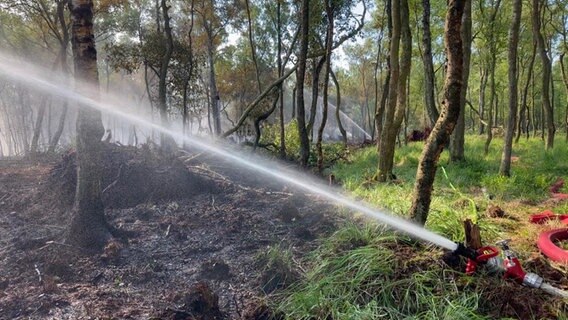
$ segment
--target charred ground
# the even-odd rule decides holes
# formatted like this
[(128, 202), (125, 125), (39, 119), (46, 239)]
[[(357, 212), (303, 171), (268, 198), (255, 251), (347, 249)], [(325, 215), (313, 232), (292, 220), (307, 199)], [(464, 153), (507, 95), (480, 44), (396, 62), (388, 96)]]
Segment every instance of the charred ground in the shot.
[(70, 151), (55, 161), (37, 163), (9, 161), (0, 162), (0, 270), (0, 318), (42, 318), (73, 319), (84, 317), (195, 319), (239, 318), (251, 313), (249, 305), (265, 290), (271, 291), (286, 284), (286, 277), (277, 277), (278, 270), (268, 270), (259, 263), (259, 255), (273, 245), (289, 248), (299, 256), (314, 248), (316, 239), (335, 230), (337, 218), (330, 215), (332, 208), (315, 198), (291, 192), (285, 187), (278, 187), (222, 162), (208, 160), (206, 165), (196, 156), (166, 161), (153, 151), (107, 145), (103, 183), (107, 218), (118, 236), (116, 241), (108, 245), (103, 253), (95, 256), (85, 256), (77, 249), (63, 244), (65, 228), (72, 206), (75, 178), (75, 155)]

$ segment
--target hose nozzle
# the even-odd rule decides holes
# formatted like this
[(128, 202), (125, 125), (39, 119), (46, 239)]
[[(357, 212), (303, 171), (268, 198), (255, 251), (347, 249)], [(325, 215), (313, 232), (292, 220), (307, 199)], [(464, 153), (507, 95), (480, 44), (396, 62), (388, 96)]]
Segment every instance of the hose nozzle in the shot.
[(453, 253), (470, 259), (475, 261), (479, 255), (479, 254), (475, 249), (469, 248), (464, 245), (461, 243), (457, 243), (457, 248)]

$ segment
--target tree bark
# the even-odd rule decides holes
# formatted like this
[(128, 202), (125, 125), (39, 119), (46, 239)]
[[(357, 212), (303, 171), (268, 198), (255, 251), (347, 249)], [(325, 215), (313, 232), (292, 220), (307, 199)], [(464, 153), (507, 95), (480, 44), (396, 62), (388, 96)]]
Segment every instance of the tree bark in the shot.
[(536, 49), (537, 47), (536, 42), (532, 41), (534, 42), (533, 49), (528, 68), (527, 79), (523, 91), (521, 101), (521, 108), (518, 121), (517, 129), (517, 133), (515, 141), (518, 142), (523, 131), (528, 135), (529, 129), (529, 125), (530, 113), (528, 109), (527, 100), (528, 93), (531, 82), (534, 66), (536, 55)]
[[(193, 74), (194, 66), (193, 41), (193, 34), (195, 11), (195, 0), (191, 0), (190, 11), (190, 18), (191, 20), (189, 29), (188, 34), (189, 68), (187, 78), (185, 79), (183, 93), (183, 114), (182, 118), (183, 128), (183, 135), (186, 136), (187, 134), (187, 128), (189, 120), (188, 109), (188, 96), (187, 98), (188, 92), (189, 82), (191, 79)], [(184, 148), (186, 143), (184, 139)]]
[[(408, 0), (401, 1), (392, 1), (393, 30), (391, 42), (391, 50), (390, 54), (391, 66), (391, 76), (389, 90), (389, 104), (387, 108), (383, 134), (381, 138), (379, 157), (379, 164), (378, 181), (383, 182), (394, 178), (393, 172), (394, 156), (397, 138), (406, 109), (406, 83), (410, 72), (412, 48), (411, 47), (412, 39), (409, 24), (409, 17)], [(399, 41), (402, 45), (402, 54), (400, 58), (400, 65), (398, 56), (399, 50)]]
[(310, 0), (302, 0), (301, 5), (301, 26), (300, 49), (299, 51), (296, 75), (297, 80), (296, 83), (296, 116), (300, 140), (300, 164), (303, 166), (307, 166), (309, 157), (310, 149), (308, 135), (306, 128), (305, 117), (304, 94), (303, 95), (308, 46), (309, 26), (309, 8)]
[(519, 37), (522, 8), (522, 0), (513, 0), (513, 21), (510, 28), (509, 33), (508, 64), (509, 66), (508, 74), (509, 88), (509, 112), (506, 131), (505, 142), (500, 165), (500, 175), (506, 176), (510, 176), (511, 172), (511, 158), (513, 138), (515, 130), (517, 111), (518, 96), (517, 73), (517, 49)]
[[(101, 164), (102, 144), (101, 139), (104, 132), (100, 112), (83, 106), (79, 108), (77, 122), (77, 183), (75, 205), (71, 221), (67, 231), (67, 242), (86, 249), (97, 250), (102, 248), (111, 237), (105, 217), (101, 194), (101, 181), (102, 171)], [(71, 13), (72, 29), (72, 45), (76, 79), (79, 80), (76, 90), (80, 93), (95, 99), (98, 95), (98, 82), (97, 60), (93, 30), (93, 0), (70, 0), (69, 7)]]
[[(568, 100), (568, 76), (565, 68), (564, 59), (565, 54), (564, 52), (560, 55), (559, 60), (561, 65), (561, 69), (563, 81), (567, 97), (566, 99)], [(567, 101), (566, 106), (565, 120), (566, 132), (566, 139), (568, 142), (568, 103)]]
[(68, 103), (66, 100), (63, 104), (63, 105), (57, 128), (53, 136), (48, 149), (48, 153), (54, 153), (59, 142), (61, 136), (63, 132), (66, 120), (67, 113), (68, 109)]
[[(383, 86), (381, 98), (380, 103), (376, 111), (375, 116), (375, 122), (377, 142), (376, 144), (377, 148), (377, 152), (380, 153), (381, 139), (383, 132), (384, 121), (386, 105), (387, 105), (387, 100), (389, 96), (390, 80), (391, 74), (390, 53), (389, 55), (389, 59), (386, 59), (386, 66), (387, 72)], [(385, 10), (387, 18), (387, 24), (389, 39), (389, 48), (391, 48), (392, 40), (392, 17), (391, 12), (392, 8), (391, 4), (391, 0), (386, 0)]]
[[(379, 147), (379, 153), (378, 180), (384, 182), (391, 178), (392, 172), (392, 158), (390, 149), (394, 150), (396, 135), (391, 133), (395, 116), (397, 97), (397, 91), (399, 80), (399, 52), (401, 33), (400, 1), (391, 1), (392, 33), (390, 39), (390, 49), (389, 53), (390, 69), (390, 77), (388, 95), (388, 103), (385, 107), (385, 118), (383, 122)], [(395, 136), (394, 140), (391, 136)]]
[[(279, 110), (280, 132), (280, 158), (285, 160), (286, 156), (285, 131), (284, 107), (284, 87), (281, 82), (279, 86)], [(281, 0), (277, 0), (277, 52), (278, 74), (279, 79), (282, 76), (284, 67), (282, 63), (282, 34), (281, 11)]]
[[(65, 75), (69, 75), (69, 67), (67, 61), (67, 53), (70, 36), (67, 23), (65, 19), (65, 8), (66, 0), (60, 0), (57, 4), (57, 19), (59, 23), (59, 28), (62, 34), (60, 38), (60, 66), (62, 71)], [(68, 107), (68, 102), (64, 100), (62, 111), (59, 120), (57, 128), (53, 136), (50, 141), (48, 149), (48, 153), (53, 153), (58, 145), (60, 138), (64, 129), (67, 113)]]
[(463, 78), (463, 86), (461, 91), (460, 104), (460, 114), (455, 128), (450, 138), (450, 144), (449, 148), (450, 152), (450, 159), (452, 162), (463, 161), (465, 160), (464, 150), (465, 136), (465, 109), (467, 92), (469, 80), (471, 55), (472, 33), (472, 0), (466, 0), (464, 11), (461, 31), (462, 35), (464, 59)]
[(317, 110), (317, 106), (319, 95), (319, 80), (322, 69), (326, 61), (325, 56), (322, 56), (316, 63), (315, 59), (313, 63), (312, 86), (312, 98), (310, 110), (310, 115), (308, 120), (307, 129), (309, 139), (313, 141), (313, 128), (315, 121)]
[(495, 23), (497, 18), (497, 14), (499, 11), (501, 0), (497, 0), (496, 4), (494, 5), (493, 10), (489, 19), (489, 34), (490, 38), (489, 40), (490, 62), (489, 70), (490, 92), (490, 100), (488, 114), (488, 121), (487, 136), (484, 148), (485, 155), (489, 154), (489, 147), (493, 137), (493, 133), (492, 129), (495, 122), (494, 119), (493, 114), (497, 107), (496, 104), (496, 90), (495, 77), (497, 57), (498, 52), (497, 52)]
[[(166, 38), (165, 41), (165, 47), (166, 49), (162, 57), (159, 73), (158, 96), (158, 105), (160, 113), (161, 125), (166, 128), (169, 127), (169, 124), (167, 108), (167, 78), (169, 65), (173, 52), (173, 41), (172, 30), (170, 26), (170, 19), (168, 11), (171, 7), (167, 6), (166, 0), (161, 0), (161, 4), (164, 23), (164, 30)], [(175, 149), (175, 142), (172, 137), (164, 133), (160, 133), (160, 144), (163, 151), (167, 154), (173, 153)]]
[(43, 97), (38, 109), (38, 112), (34, 126), (34, 129), (30, 146), (29, 153), (28, 155), (33, 159), (35, 159), (37, 155), (38, 150), (39, 138), (40, 138), (42, 125), (45, 114), (47, 101), (47, 97)]
[(317, 166), (320, 173), (322, 173), (324, 157), (322, 146), (323, 132), (324, 131), (327, 119), (328, 107), (328, 94), (331, 66), (332, 44), (333, 40), (334, 20), (334, 7), (330, 4), (330, 0), (325, 0), (325, 10), (327, 18), (327, 24), (326, 43), (325, 68), (323, 88), (323, 95), (322, 118), (318, 133), (316, 147), (318, 155), (317, 162)]
[[(215, 69), (214, 60), (214, 45), (213, 32), (211, 22), (204, 21), (204, 25), (207, 37), (207, 45), (206, 43), (208, 66), (209, 64), (209, 79), (210, 101), (210, 108), (213, 120), (213, 130), (214, 134), (218, 136), (221, 135), (221, 120), (219, 102), (220, 99), (216, 81)], [(203, 19), (206, 20), (205, 16)]]
[(412, 205), (410, 211), (411, 219), (424, 226), (427, 219), (431, 201), (431, 196), (439, 157), (451, 134), (454, 129), (460, 113), (460, 100), (463, 77), (463, 45), (460, 32), (465, 4), (465, 0), (450, 0), (448, 6), (445, 25), (445, 45), (447, 56), (447, 70), (445, 82), (443, 108), (437, 122), (424, 147), (418, 167), (414, 188)]
[[(555, 129), (553, 108), (551, 104), (550, 93), (551, 67), (551, 62), (546, 51), (546, 47), (541, 30), (541, 26), (540, 9), (542, 1), (538, 0), (532, 0), (532, 14), (533, 34), (537, 41), (538, 50), (541, 58), (543, 71), (542, 74), (542, 100), (547, 130), (546, 149), (552, 149), (554, 145), (554, 137), (556, 129)], [(543, 123), (543, 134), (544, 132), (544, 120)]]
[(341, 114), (341, 94), (339, 82), (338, 82), (336, 77), (335, 74), (332, 69), (330, 69), (330, 73), (331, 77), (334, 82), (335, 85), (337, 98), (336, 99), (336, 110), (335, 115), (338, 126), (339, 129), (342, 136), (343, 142), (346, 147), (347, 145), (347, 134), (345, 129), (343, 126), (342, 121), (340, 116)]
[(260, 77), (260, 72), (256, 56), (255, 44), (253, 36), (252, 18), (251, 17), (250, 5), (249, 0), (245, 0), (245, 5), (247, 17), (248, 29), (248, 36), (249, 42), (251, 49), (251, 55), (255, 69), (256, 79), (257, 83), (257, 87), (259, 94), (262, 90), (262, 87)]
[(488, 78), (488, 71), (486, 66), (482, 65), (480, 68), (480, 77), (479, 102), (479, 107), (480, 121), (478, 131), (478, 135), (483, 135), (485, 131), (486, 123), (484, 120), (485, 115), (486, 103), (486, 90)]
[(430, 0), (422, 0), (423, 12), (422, 22), (423, 30), (423, 36), (422, 41), (424, 50), (423, 53), (424, 77), (425, 77), (424, 83), (425, 87), (425, 101), (429, 122), (428, 126), (431, 127), (435, 124), (439, 115), (436, 105), (434, 89), (435, 80), (433, 63), (430, 26)]

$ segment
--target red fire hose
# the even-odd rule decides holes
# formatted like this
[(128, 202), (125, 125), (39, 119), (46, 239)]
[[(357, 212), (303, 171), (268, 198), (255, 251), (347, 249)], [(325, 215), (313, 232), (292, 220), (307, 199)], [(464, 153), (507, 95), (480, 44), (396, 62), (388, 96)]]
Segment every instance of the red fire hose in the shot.
[(568, 229), (555, 229), (544, 232), (540, 234), (538, 239), (537, 244), (541, 252), (549, 258), (554, 261), (564, 263), (568, 263), (568, 251), (561, 248), (557, 246), (554, 242), (557, 241), (568, 240)]
[[(537, 245), (542, 253), (550, 259), (556, 262), (568, 263), (568, 251), (559, 247), (554, 243), (557, 241), (568, 240), (568, 228), (566, 229), (557, 229), (546, 231), (540, 234), (537, 241)], [(563, 223), (568, 225), (568, 215), (556, 215), (550, 210), (546, 210), (538, 214), (531, 215), (530, 219), (531, 223), (542, 224), (550, 220), (559, 220)]]

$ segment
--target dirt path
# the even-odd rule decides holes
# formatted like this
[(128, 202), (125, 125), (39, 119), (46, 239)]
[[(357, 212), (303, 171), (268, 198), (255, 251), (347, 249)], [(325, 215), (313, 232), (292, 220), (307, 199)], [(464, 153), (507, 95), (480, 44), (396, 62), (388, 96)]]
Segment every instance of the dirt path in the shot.
[[(69, 210), (57, 206), (56, 194), (47, 199), (44, 193), (53, 164), (0, 163), (0, 298), (0, 319), (50, 319), (107, 318), (136, 319), (153, 317), (174, 319), (186, 317), (196, 282), (205, 282), (219, 297), (219, 305), (222, 312), (217, 318), (242, 319), (243, 310), (258, 296), (262, 294), (261, 288), (267, 277), (265, 266), (258, 264), (258, 255), (274, 245), (289, 249), (298, 257), (315, 247), (317, 238), (334, 230), (338, 220), (329, 214), (334, 209), (315, 198), (291, 193), (285, 189), (268, 188), (253, 182), (245, 186), (234, 184), (226, 174), (222, 180), (217, 176), (212, 181), (214, 188), (209, 192), (174, 200), (143, 203), (131, 208), (106, 210), (107, 216), (111, 224), (128, 235), (127, 241), (109, 246), (103, 254), (92, 257), (80, 255), (78, 250), (62, 244), (64, 232)], [(278, 282), (264, 283), (266, 290), (274, 289)]]

